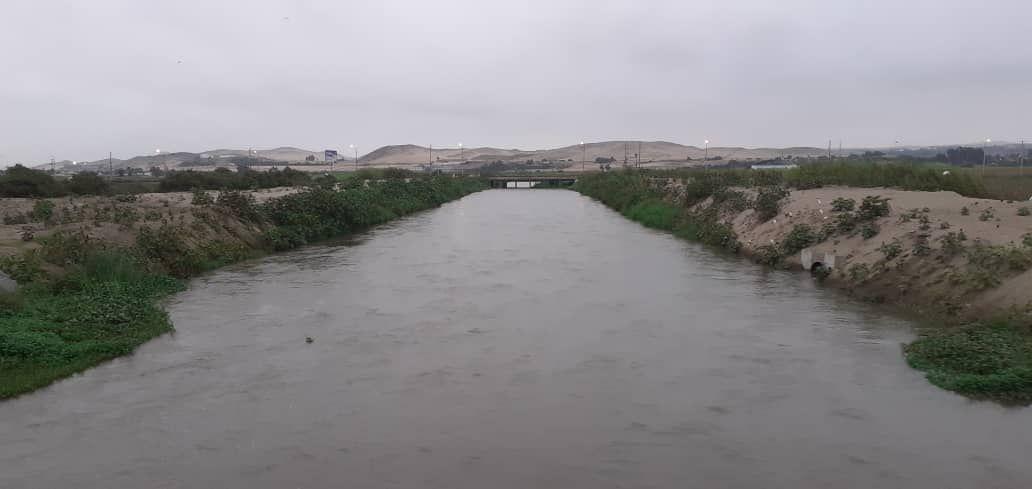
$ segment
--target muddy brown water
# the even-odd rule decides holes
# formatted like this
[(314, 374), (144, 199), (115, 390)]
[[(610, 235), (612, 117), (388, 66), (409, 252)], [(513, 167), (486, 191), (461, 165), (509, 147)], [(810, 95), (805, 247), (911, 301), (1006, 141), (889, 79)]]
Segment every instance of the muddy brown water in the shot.
[(770, 271), (639, 226), (587, 198), (566, 190), (491, 190), (379, 228), (346, 243), (309, 248), (227, 268), (198, 279), (167, 305), (178, 331), (142, 346), (136, 353), (0, 406), (0, 488), (788, 488), (1032, 488), (1032, 411), (970, 401), (935, 388), (903, 363), (899, 344), (911, 338), (913, 324), (815, 285), (805, 274)]

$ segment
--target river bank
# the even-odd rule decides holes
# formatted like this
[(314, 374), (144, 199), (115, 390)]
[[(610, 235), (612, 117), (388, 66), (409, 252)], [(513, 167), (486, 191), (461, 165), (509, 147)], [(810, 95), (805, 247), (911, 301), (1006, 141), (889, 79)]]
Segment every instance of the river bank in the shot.
[(938, 191), (922, 191), (880, 187), (860, 188), (837, 185), (792, 188), (799, 174), (742, 176), (739, 172), (719, 171), (680, 176), (662, 176), (624, 172), (582, 178), (574, 188), (644, 224), (752, 257), (755, 261), (777, 268), (802, 269), (804, 251), (820, 264), (812, 272), (823, 282), (865, 301), (903, 306), (937, 325), (904, 349), (909, 364), (928, 373), (929, 380), (938, 386), (970, 396), (1025, 403), (1032, 399), (1032, 233), (1028, 202), (1009, 202), (962, 196), (946, 187), (977, 194), (977, 182), (958, 182), (927, 174), (919, 187)]
[(109, 359), (132, 352), (140, 344), (173, 328), (157, 301), (183, 287), (182, 280), (226, 264), (360, 230), (453, 200), (486, 187), (481, 180), (469, 178), (434, 177), (351, 183), (349, 188), (285, 188), (251, 192), (212, 192), (145, 194), (128, 196), (43, 199), (4, 199), (5, 226), (0, 227), (0, 269), (22, 284), (17, 292), (2, 294), (0, 304), (0, 399), (25, 393)]

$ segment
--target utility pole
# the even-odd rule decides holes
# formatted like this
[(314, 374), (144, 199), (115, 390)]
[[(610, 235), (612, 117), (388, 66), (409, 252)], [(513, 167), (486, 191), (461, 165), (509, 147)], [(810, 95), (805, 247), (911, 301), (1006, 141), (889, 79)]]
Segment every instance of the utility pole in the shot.
[(637, 167), (640, 168), (641, 166), (641, 141), (639, 141), (638, 144), (638, 151), (636, 155), (637, 161)]
[(1021, 152), (1019, 156), (1019, 176), (1024, 177), (1023, 164), (1027, 154), (1025, 147), (1025, 139), (1021, 139)]
[(828, 143), (828, 147), (827, 151), (829, 163), (832, 159), (832, 150), (831, 148), (832, 144), (832, 140), (829, 140)]
[(113, 171), (112, 154), (113, 153), (109, 152), (109, 174), (112, 175), (114, 174)]
[(432, 144), (430, 144), (428, 148), (429, 166), (430, 172), (432, 175), (433, 169), (433, 163), (432, 148)]
[(987, 165), (987, 144), (991, 142), (991, 139), (987, 138), (986, 138), (983, 143), (983, 157), (982, 174), (984, 177), (986, 167)]
[(55, 160), (54, 156), (51, 156), (51, 171), (52, 173), (56, 173), (55, 164)]

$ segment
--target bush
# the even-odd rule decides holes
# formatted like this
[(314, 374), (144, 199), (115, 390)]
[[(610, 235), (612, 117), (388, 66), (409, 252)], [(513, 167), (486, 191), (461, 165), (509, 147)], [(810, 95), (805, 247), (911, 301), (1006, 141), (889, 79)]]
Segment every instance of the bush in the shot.
[(940, 239), (943, 253), (950, 257), (963, 251), (964, 247), (962, 243), (966, 238), (966, 236), (954, 232), (950, 232), (938, 238)]
[(969, 211), (968, 207), (965, 206), (961, 208), (960, 213), (961, 215), (966, 216), (970, 214), (970, 209)]
[(81, 172), (74, 175), (66, 182), (65, 187), (68, 192), (78, 195), (103, 195), (109, 193), (110, 189), (108, 182), (106, 181), (96, 173), (92, 172)]
[(754, 204), (758, 219), (762, 222), (769, 220), (777, 216), (780, 211), (781, 201), (790, 194), (784, 188), (777, 186), (763, 187), (759, 191)]
[(30, 215), (33, 220), (38, 222), (49, 223), (53, 219), (54, 203), (48, 200), (36, 200)]
[(886, 260), (892, 260), (897, 257), (902, 253), (902, 245), (896, 238), (892, 242), (888, 243), (882, 243), (878, 249), (884, 254)]
[(255, 198), (252, 194), (229, 190), (220, 191), (215, 203), (220, 207), (229, 210), (232, 214), (245, 221), (251, 221), (253, 222), (261, 220), (261, 216), (255, 202)]
[(775, 266), (779, 265), (784, 255), (777, 245), (773, 244), (767, 244), (757, 248), (755, 256), (756, 260), (758, 263), (770, 266)]
[(890, 209), (888, 203), (888, 199), (876, 195), (874, 196), (868, 196), (863, 199), (857, 213), (858, 219), (865, 221), (874, 220), (889, 215)]
[(904, 351), (908, 364), (914, 368), (926, 372), (929, 381), (939, 387), (972, 397), (1021, 402), (1032, 401), (1032, 337), (1015, 327), (1002, 323), (975, 324), (954, 330), (925, 335), (905, 347)]
[(781, 243), (781, 249), (785, 255), (790, 255), (798, 252), (817, 243), (818, 238), (809, 225), (803, 224), (799, 224), (794, 226), (792, 230), (785, 236)]
[(1032, 212), (1029, 207), (1025, 206), (1018, 208), (1017, 215), (1022, 216), (1029, 216)]
[(850, 212), (854, 210), (856, 202), (852, 199), (840, 198), (835, 198), (831, 204), (832, 211), (839, 212)]
[(877, 235), (880, 230), (878, 226), (873, 223), (864, 223), (860, 230), (860, 233), (864, 240), (870, 239)]
[(989, 221), (995, 218), (994, 212), (992, 207), (985, 209), (981, 212), (979, 216), (979, 220), (984, 222)]
[(0, 173), (0, 197), (49, 197), (61, 195), (62, 190), (58, 182), (48, 173), (27, 168), (21, 165), (14, 165)]
[(209, 190), (241, 190), (290, 186), (306, 185), (310, 183), (311, 179), (308, 173), (287, 168), (280, 170), (273, 168), (267, 171), (254, 171), (242, 167), (236, 173), (225, 168), (219, 168), (213, 171), (195, 171), (191, 170), (170, 172), (163, 177), (158, 187), (162, 192), (183, 191), (188, 191), (196, 189)]
[(191, 203), (196, 206), (208, 206), (214, 204), (215, 200), (206, 191), (199, 189), (194, 189), (193, 191)]

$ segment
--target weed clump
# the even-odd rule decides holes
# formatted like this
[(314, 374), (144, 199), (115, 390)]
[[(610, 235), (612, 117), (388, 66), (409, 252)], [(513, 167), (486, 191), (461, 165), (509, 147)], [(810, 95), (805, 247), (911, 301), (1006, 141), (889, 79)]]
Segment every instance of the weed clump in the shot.
[(767, 221), (777, 216), (780, 211), (781, 206), (781, 202), (790, 192), (779, 186), (762, 187), (759, 191), (754, 204), (758, 219), (762, 222)]
[(971, 397), (1026, 403), (1032, 401), (1032, 336), (1012, 326), (1002, 323), (974, 324), (955, 330), (926, 335), (905, 346), (904, 351), (907, 362), (913, 368), (924, 371), (932, 384)]

